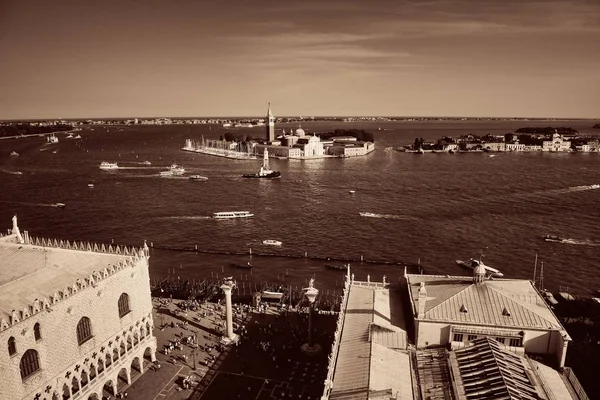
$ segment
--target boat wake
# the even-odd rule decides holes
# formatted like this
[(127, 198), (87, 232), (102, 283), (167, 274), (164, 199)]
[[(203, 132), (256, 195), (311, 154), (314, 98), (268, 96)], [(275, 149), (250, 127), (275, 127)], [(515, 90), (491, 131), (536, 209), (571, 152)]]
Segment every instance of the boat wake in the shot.
[(359, 215), (363, 217), (374, 218), (386, 219), (401, 220), (415, 220), (415, 218), (402, 215), (386, 214), (382, 214), (367, 212), (360, 212)]
[(600, 242), (595, 241), (591, 240), (581, 240), (569, 238), (558, 238), (554, 239), (546, 238), (545, 241), (549, 242), (567, 244), (573, 245), (588, 246), (600, 246)]
[(600, 184), (593, 184), (591, 185), (583, 185), (577, 186), (561, 189), (554, 189), (546, 191), (544, 191), (538, 194), (562, 194), (592, 190), (600, 189)]
[(166, 220), (200, 220), (213, 219), (212, 216), (166, 216), (164, 217), (157, 217), (157, 219)]

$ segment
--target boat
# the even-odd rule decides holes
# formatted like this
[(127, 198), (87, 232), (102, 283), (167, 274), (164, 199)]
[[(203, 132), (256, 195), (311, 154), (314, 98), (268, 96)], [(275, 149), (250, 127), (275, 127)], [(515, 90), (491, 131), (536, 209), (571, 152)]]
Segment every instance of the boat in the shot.
[(249, 261), (247, 264), (231, 263), (230, 262), (230, 267), (244, 269), (251, 269), (254, 267)]
[(188, 177), (190, 178), (188, 179), (192, 180), (196, 180), (203, 181), (208, 180), (208, 178), (203, 176), (197, 175), (192, 175)]
[(170, 170), (174, 176), (180, 176), (184, 174), (185, 173), (185, 169), (182, 167), (176, 164), (172, 164), (170, 167)]
[(551, 235), (546, 235), (542, 236), (543, 240), (549, 242), (563, 242), (567, 240), (566, 238), (563, 238), (559, 236)]
[(62, 208), (66, 206), (64, 203), (55, 203), (53, 206), (55, 207)]
[(81, 135), (76, 135), (78, 136), (73, 137), (73, 139), (81, 139), (82, 138)]
[(348, 192), (351, 194), (353, 194), (357, 191), (353, 190), (350, 190)]
[(142, 165), (149, 165), (147, 166), (151, 165), (151, 162), (150, 161), (146, 161), (142, 162)]
[(184, 174), (186, 170), (182, 167), (176, 164), (172, 164), (167, 171), (163, 171), (159, 172), (159, 176), (180, 176)]
[(598, 189), (600, 188), (600, 184), (593, 184), (588, 187), (591, 189)]
[(331, 264), (325, 264), (325, 266), (327, 269), (331, 269), (347, 271), (348, 267), (347, 265)]
[(50, 143), (58, 143), (59, 141), (57, 137), (53, 134), (53, 135), (47, 137), (47, 142)]
[(253, 214), (248, 211), (233, 211), (229, 212), (219, 212), (213, 213), (213, 218), (218, 219), (228, 219), (241, 218), (245, 218), (254, 216), (254, 214)]
[(88, 185), (89, 188), (94, 188), (94, 184), (91, 183), (89, 184)]
[(558, 302), (554, 297), (552, 293), (546, 289), (542, 289), (540, 292), (544, 298), (549, 304), (554, 305), (558, 304)]
[(282, 174), (278, 171), (274, 171), (269, 168), (268, 150), (264, 148), (263, 163), (258, 173), (254, 174), (244, 174), (243, 177), (246, 178), (264, 178), (268, 179), (279, 178)]
[(268, 245), (281, 246), (282, 244), (282, 242), (277, 240), (269, 239), (267, 239), (262, 241), (262, 242), (264, 245)]
[(359, 215), (363, 217), (379, 217), (379, 214), (368, 212), (359, 212)]
[(15, 151), (13, 151), (9, 154), (12, 156), (19, 156), (19, 154)]
[(281, 286), (280, 288), (275, 291), (276, 290), (267, 290), (269, 289), (262, 290), (261, 295), (261, 299), (270, 299), (279, 300), (283, 297), (284, 293), (282, 291)]
[(102, 161), (99, 167), (99, 168), (105, 170), (110, 170), (117, 169), (119, 168), (117, 163), (113, 163)]
[(72, 133), (67, 133), (69, 134), (65, 137), (68, 139), (73, 139), (74, 137)]
[(502, 277), (505, 275), (497, 269), (488, 266), (483, 263), (482, 261), (471, 258), (470, 260), (464, 261), (460, 260), (456, 260), (456, 263), (461, 266), (473, 269), (477, 268), (481, 264), (485, 269), (488, 276), (497, 277)]

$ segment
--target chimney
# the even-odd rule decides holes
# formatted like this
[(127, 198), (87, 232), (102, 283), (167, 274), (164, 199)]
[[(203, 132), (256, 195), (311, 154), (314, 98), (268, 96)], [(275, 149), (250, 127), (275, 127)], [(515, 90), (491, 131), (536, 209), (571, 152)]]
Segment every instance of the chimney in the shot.
[(421, 318), (424, 316), (425, 312), (425, 307), (426, 303), (427, 293), (425, 286), (425, 282), (421, 282), (418, 294), (418, 307), (417, 318)]

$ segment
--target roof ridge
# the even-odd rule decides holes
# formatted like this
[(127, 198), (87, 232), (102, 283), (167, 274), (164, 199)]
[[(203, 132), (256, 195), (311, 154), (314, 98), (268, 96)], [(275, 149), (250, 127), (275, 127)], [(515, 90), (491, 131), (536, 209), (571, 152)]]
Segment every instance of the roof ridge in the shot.
[(534, 314), (549, 324), (550, 326), (555, 327), (559, 327), (553, 322), (547, 319), (546, 317), (515, 300), (510, 297), (501, 291), (491, 286), (486, 286), (487, 288), (492, 290), (509, 301), (511, 303), (513, 303), (526, 310)]

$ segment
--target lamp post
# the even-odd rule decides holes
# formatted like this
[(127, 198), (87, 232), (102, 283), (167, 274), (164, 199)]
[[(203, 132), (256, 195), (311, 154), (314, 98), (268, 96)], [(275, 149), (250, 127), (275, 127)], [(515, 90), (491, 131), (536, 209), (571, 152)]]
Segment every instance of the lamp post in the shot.
[(321, 349), (321, 345), (313, 343), (313, 337), (312, 333), (313, 327), (313, 315), (314, 303), (319, 292), (318, 289), (314, 288), (314, 280), (312, 277), (309, 283), (309, 287), (304, 289), (304, 293), (307, 298), (309, 302), (308, 340), (308, 342), (301, 346), (302, 351), (307, 354), (312, 355), (318, 353)]

